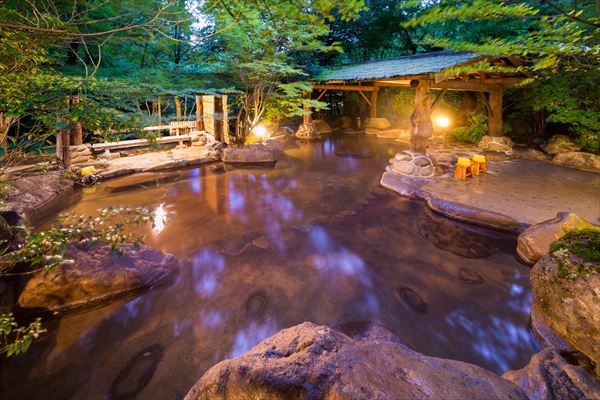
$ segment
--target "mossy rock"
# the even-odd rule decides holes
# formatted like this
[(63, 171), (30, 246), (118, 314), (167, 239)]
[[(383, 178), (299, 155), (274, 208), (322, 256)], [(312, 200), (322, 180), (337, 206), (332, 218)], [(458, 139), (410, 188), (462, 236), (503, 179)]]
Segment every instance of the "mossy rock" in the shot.
[(594, 227), (569, 232), (550, 246), (550, 254), (542, 259), (533, 267), (531, 276), (534, 298), (534, 307), (538, 310), (547, 325), (568, 344), (588, 357), (594, 366), (596, 375), (600, 376), (600, 228)]
[(590, 274), (595, 273), (600, 273), (600, 227), (592, 227), (569, 232), (550, 246), (550, 254), (559, 267), (557, 278), (561, 279), (564, 278), (571, 279), (584, 278)]

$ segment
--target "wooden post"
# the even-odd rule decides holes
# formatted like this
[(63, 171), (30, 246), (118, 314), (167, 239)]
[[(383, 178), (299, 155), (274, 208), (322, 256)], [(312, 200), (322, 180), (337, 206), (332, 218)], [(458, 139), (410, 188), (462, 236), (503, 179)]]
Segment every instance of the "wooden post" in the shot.
[(488, 134), (491, 136), (502, 136), (503, 132), (503, 120), (502, 116), (503, 106), (503, 89), (501, 86), (497, 89), (493, 90), (489, 92), (488, 126)]
[(203, 103), (201, 97), (202, 96), (197, 95), (195, 96), (196, 108), (196, 131), (200, 131), (204, 130), (203, 121), (202, 122), (203, 107)]
[[(83, 144), (83, 140), (82, 125), (79, 120), (72, 125), (71, 130), (70, 145), (79, 145)], [(80, 99), (77, 95), (70, 100), (70, 105), (76, 105), (80, 103)]]
[(371, 93), (370, 115), (371, 118), (376, 118), (377, 116), (378, 102), (378, 90), (373, 90)]
[(416, 87), (415, 105), (414, 110), (410, 118), (411, 124), (411, 151), (425, 154), (427, 147), (427, 140), (433, 135), (433, 127), (431, 119), (431, 113), (432, 111), (429, 97), (431, 84), (430, 80), (424, 79), (420, 79), (417, 81), (415, 80), (411, 81), (411, 86)]
[(161, 97), (162, 96), (158, 96), (157, 102), (158, 110), (158, 123), (159, 127), (161, 125), (162, 115)]
[(215, 107), (215, 96), (204, 95), (206, 96), (202, 96), (203, 108), (203, 122), (205, 131), (211, 135), (215, 136), (215, 123), (214, 119)]
[(228, 106), (227, 102), (228, 100), (228, 96), (223, 94), (222, 99), (222, 123), (223, 141), (227, 144), (231, 143), (230, 142), (229, 130), (228, 111)]
[[(312, 114), (311, 107), (305, 104), (304, 105), (304, 109), (303, 124), (306, 125), (310, 124), (312, 121)], [(306, 92), (304, 96), (305, 99), (310, 100), (311, 98), (311, 92)]]
[(70, 141), (71, 133), (70, 129), (65, 129), (60, 131), (57, 135), (56, 140), (56, 155), (62, 166), (66, 168), (66, 167), (70, 166)]
[(179, 96), (174, 96), (175, 105), (176, 109), (176, 121), (181, 121), (181, 104)]

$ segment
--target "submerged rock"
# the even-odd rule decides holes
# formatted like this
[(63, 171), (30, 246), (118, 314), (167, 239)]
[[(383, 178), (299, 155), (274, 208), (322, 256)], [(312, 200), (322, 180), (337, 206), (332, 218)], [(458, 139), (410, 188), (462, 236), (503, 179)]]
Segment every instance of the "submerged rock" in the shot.
[(263, 144), (253, 144), (235, 148), (230, 147), (225, 149), (224, 148), (222, 160), (227, 163), (272, 163), (278, 160), (277, 150), (270, 146)]
[(594, 228), (570, 233), (552, 245), (550, 254), (539, 261), (533, 268), (530, 275), (533, 289), (533, 308), (539, 312), (539, 318), (568, 344), (585, 355), (595, 364), (596, 374), (600, 376), (600, 230)]
[(223, 361), (207, 371), (184, 398), (188, 400), (201, 399), (340, 399), (459, 399), (474, 398), (497, 399), (527, 399), (526, 395), (518, 386), (482, 368), (462, 362), (425, 356), (392, 339), (393, 334), (384, 334), (384, 328), (369, 329), (355, 339), (328, 327), (307, 322), (284, 330), (260, 343), (250, 351), (236, 358)]
[(25, 278), (24, 286), (18, 298), (18, 305), (25, 309), (38, 309), (59, 312), (96, 305), (105, 301), (142, 289), (152, 286), (176, 270), (179, 265), (173, 256), (150, 248), (128, 245), (120, 247), (121, 255), (111, 252), (109, 245), (97, 245), (89, 249), (73, 247), (66, 254), (74, 263), (64, 263), (50, 270), (43, 269)]
[(458, 255), (467, 258), (484, 258), (490, 256), (496, 249), (491, 240), (484, 236), (475, 232), (463, 228), (454, 222), (431, 215), (427, 216), (419, 220), (418, 225), (419, 232), (421, 236), (431, 242), (437, 247), (441, 249)]
[(570, 363), (556, 350), (547, 348), (534, 355), (527, 366), (517, 371), (509, 371), (503, 374), (504, 378), (513, 382), (519, 386), (526, 392), (530, 399), (549, 400), (576, 399), (597, 399), (600, 392), (600, 382), (584, 368), (576, 363)]
[(517, 252), (521, 259), (531, 265), (533, 265), (549, 252), (550, 245), (570, 231), (585, 228), (593, 226), (585, 220), (572, 213), (560, 212), (555, 218), (533, 225), (518, 236)]

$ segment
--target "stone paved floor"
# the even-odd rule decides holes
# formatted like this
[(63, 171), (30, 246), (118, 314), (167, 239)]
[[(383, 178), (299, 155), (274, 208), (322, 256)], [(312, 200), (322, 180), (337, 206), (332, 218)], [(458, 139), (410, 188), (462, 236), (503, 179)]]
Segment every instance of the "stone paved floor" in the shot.
[[(488, 161), (488, 173), (462, 181), (456, 180), (452, 177), (452, 169), (448, 168), (445, 174), (429, 181), (419, 187), (435, 197), (484, 209), (512, 217), (521, 223), (532, 224), (552, 218), (559, 212), (565, 211), (573, 212), (595, 224), (600, 224), (600, 174), (557, 166), (546, 161), (513, 159), (502, 161)], [(449, 166), (452, 156), (458, 153), (477, 153), (476, 146), (461, 144), (432, 143), (428, 151), (435, 157), (440, 164)]]
[(206, 147), (200, 146), (190, 146), (182, 148), (176, 148), (166, 151), (162, 151), (150, 152), (113, 159), (105, 162), (106, 168), (98, 172), (98, 176), (103, 179), (134, 172), (145, 172), (196, 165), (217, 160), (218, 159), (213, 151)]
[(453, 156), (458, 153), (474, 154), (479, 152), (475, 145), (455, 143), (443, 143), (432, 141), (429, 146), (428, 151), (441, 165), (446, 167), (446, 173), (419, 185), (420, 190), (427, 192), (437, 198), (476, 207), (495, 212), (511, 217), (524, 224), (533, 224), (552, 218), (562, 211), (573, 212), (595, 224), (600, 224), (600, 174), (558, 166), (546, 161), (514, 159), (499, 161), (488, 160), (488, 174), (469, 178), (464, 181), (455, 180), (452, 176), (453, 171), (450, 162)]

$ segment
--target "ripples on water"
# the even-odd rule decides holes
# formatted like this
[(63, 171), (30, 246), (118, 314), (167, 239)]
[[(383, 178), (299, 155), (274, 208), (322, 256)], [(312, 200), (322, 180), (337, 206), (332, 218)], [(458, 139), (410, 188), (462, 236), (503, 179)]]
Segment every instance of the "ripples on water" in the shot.
[(57, 399), (76, 398), (181, 398), (204, 371), (222, 359), (237, 356), (282, 329), (306, 321), (334, 326), (362, 321), (377, 321), (396, 333), (415, 349), (428, 355), (463, 360), (499, 372), (524, 366), (535, 349), (527, 326), (531, 299), (527, 268), (514, 259), (515, 237), (457, 224), (431, 213), (422, 204), (404, 199), (378, 188), (378, 181), (390, 157), (400, 149), (399, 143), (374, 138), (333, 136), (319, 142), (289, 144), (285, 158), (273, 168), (234, 169), (219, 163), (189, 170), (129, 176), (101, 184), (81, 196), (67, 211), (88, 215), (105, 206), (139, 206), (160, 208), (156, 221), (142, 230), (147, 245), (175, 254), (182, 262), (181, 269), (170, 284), (132, 299), (48, 322), (50, 333), (26, 354), (1, 365), (0, 397)]

